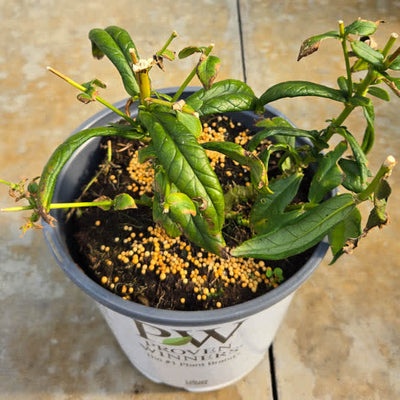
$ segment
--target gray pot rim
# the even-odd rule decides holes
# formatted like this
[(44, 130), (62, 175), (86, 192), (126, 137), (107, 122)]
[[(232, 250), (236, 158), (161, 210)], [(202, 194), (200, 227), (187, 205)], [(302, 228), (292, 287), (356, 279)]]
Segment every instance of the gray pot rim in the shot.
[[(58, 223), (54, 228), (44, 224), (43, 232), (47, 243), (58, 264), (70, 279), (88, 295), (101, 304), (119, 313), (144, 322), (173, 326), (204, 326), (225, 323), (236, 320), (242, 320), (272, 306), (290, 295), (308, 279), (321, 262), (329, 247), (327, 239), (323, 239), (317, 246), (308, 261), (292, 276), (277, 287), (263, 295), (243, 303), (214, 310), (190, 311), (178, 311), (153, 308), (124, 299), (102, 287), (90, 278), (72, 259), (62, 235), (60, 227)], [(79, 126), (73, 133), (87, 128), (95, 124), (101, 124), (103, 120), (115, 115), (112, 111), (105, 109), (95, 114)], [(270, 106), (266, 106), (266, 111), (287, 119), (282, 113)], [(118, 108), (125, 107), (126, 99), (113, 104)], [(177, 88), (166, 88), (159, 91), (165, 93), (175, 92)], [(197, 88), (189, 87), (186, 92), (187, 93)], [(69, 168), (67, 163), (64, 169)]]

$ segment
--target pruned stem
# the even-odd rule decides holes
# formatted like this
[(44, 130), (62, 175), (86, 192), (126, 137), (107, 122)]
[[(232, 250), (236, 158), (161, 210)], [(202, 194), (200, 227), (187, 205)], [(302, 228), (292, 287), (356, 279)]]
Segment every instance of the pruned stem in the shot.
[(372, 193), (374, 193), (379, 184), (381, 180), (389, 176), (397, 162), (393, 156), (388, 156), (385, 161), (381, 166), (376, 175), (367, 188), (357, 195), (355, 199), (358, 204), (366, 200), (370, 197)]
[(393, 46), (398, 37), (398, 34), (396, 33), (392, 33), (390, 37), (383, 50), (382, 51), (383, 56), (386, 57)]
[[(62, 209), (67, 208), (90, 207), (109, 207), (113, 205), (113, 200), (103, 200), (105, 201), (91, 202), (87, 202), (65, 203), (51, 203), (49, 209)], [(30, 205), (25, 206), (20, 206), (4, 208), (0, 209), (0, 211), (5, 212), (23, 211), (30, 210), (34, 209), (34, 206)]]
[[(54, 74), (73, 86), (79, 90), (85, 92), (86, 94), (87, 90), (84, 86), (83, 86), (73, 80), (60, 72), (49, 66), (48, 65), (47, 69)], [(94, 99), (102, 104), (132, 124), (136, 124), (135, 123), (131, 118), (99, 96), (95, 96)]]
[[(197, 66), (193, 68), (193, 69), (175, 94), (172, 100), (172, 102), (176, 102), (179, 98), (183, 92), (184, 90), (189, 84), (196, 74), (197, 70)], [(214, 44), (210, 44), (207, 48), (204, 53), (205, 56), (208, 56), (211, 52), (214, 46)]]
[(353, 92), (353, 86), (351, 70), (350, 62), (348, 52), (344, 27), (344, 23), (342, 20), (338, 21), (339, 25), (339, 30), (341, 38), (341, 43), (345, 61), (347, 77), (347, 83), (349, 96), (351, 96)]
[(173, 31), (168, 39), (162, 48), (156, 54), (160, 56), (161, 56), (168, 47), (169, 45), (173, 40), (173, 39), (177, 37), (178, 35), (176, 31)]

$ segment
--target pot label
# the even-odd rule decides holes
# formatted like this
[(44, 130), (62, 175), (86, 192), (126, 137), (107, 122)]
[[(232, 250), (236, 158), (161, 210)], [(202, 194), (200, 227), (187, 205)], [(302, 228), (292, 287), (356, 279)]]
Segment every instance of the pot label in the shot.
[(267, 309), (243, 319), (217, 325), (193, 327), (181, 326), (169, 326), (137, 320), (118, 313), (101, 305), (99, 307), (122, 348), (132, 363), (145, 375), (156, 382), (160, 382), (194, 391), (214, 390), (232, 383), (248, 373), (261, 361), (272, 340), (292, 297), (291, 295), (280, 302)]

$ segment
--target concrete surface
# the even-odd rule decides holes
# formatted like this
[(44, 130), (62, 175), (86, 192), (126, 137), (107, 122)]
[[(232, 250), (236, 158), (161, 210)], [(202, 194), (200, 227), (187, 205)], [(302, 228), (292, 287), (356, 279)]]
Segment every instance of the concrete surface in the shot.
[[(101, 108), (99, 104), (82, 105), (74, 100), (76, 91), (46, 72), (46, 65), (51, 65), (81, 82), (97, 77), (107, 82), (108, 87), (103, 96), (112, 103), (124, 96), (110, 63), (92, 60), (87, 33), (92, 28), (118, 24), (130, 31), (141, 53), (150, 56), (153, 50), (161, 46), (172, 30), (178, 31), (177, 48), (190, 44), (206, 45), (215, 42), (215, 52), (223, 61), (219, 78), (243, 78), (240, 30), (244, 40), (245, 70), (248, 82), (259, 95), (265, 87), (282, 80), (307, 79), (334, 86), (338, 74), (344, 74), (338, 44), (325, 42), (318, 53), (297, 63), (296, 59), (301, 40), (311, 35), (335, 29), (337, 20), (342, 19), (348, 23), (358, 17), (387, 20), (378, 38), (382, 41), (393, 31), (400, 33), (400, 2), (387, 0), (365, 1), (290, 1), (234, 0), (116, 1), (73, 0), (45, 1), (17, 0), (12, 2), (0, 1), (0, 113), (2, 120), (0, 131), (0, 177), (11, 180), (38, 175), (52, 150), (82, 121)], [(17, 227), (24, 223), (22, 214), (1, 214), (0, 222), (0, 399), (60, 399), (166, 399), (273, 399), (268, 358), (239, 383), (220, 391), (196, 395), (152, 383), (138, 373), (125, 358), (93, 303), (64, 276), (50, 257), (40, 232), (30, 232), (20, 239)], [(371, 232), (352, 256), (343, 258), (333, 266), (327, 266), (329, 258), (298, 292), (274, 343), (274, 362), (277, 384), (276, 399), (307, 400), (354, 399), (383, 400), (400, 398), (400, 354), (399, 257), (396, 245), (400, 227), (399, 196), (398, 184), (400, 173), (396, 170), (391, 179), (394, 190), (390, 206), (391, 224), (381, 232)], [(388, 153), (400, 157), (400, 126), (399, 99), (394, 99), (392, 106), (377, 101), (377, 146), (374, 151), (371, 168), (375, 170)], [(283, 100), (274, 104), (301, 128), (322, 127), (324, 120), (337, 115), (339, 108), (323, 100)], [(176, 86), (190, 66), (189, 60), (152, 75), (156, 87)], [(348, 124), (361, 134), (360, 116), (356, 114)], [(0, 205), (8, 204), (6, 187), (0, 187)]]

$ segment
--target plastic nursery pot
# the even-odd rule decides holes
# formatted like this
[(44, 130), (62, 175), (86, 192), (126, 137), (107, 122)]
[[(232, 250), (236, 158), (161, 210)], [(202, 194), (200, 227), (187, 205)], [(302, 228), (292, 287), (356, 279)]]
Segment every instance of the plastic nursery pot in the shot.
[[(244, 303), (216, 310), (204, 311), (173, 311), (153, 308), (125, 300), (107, 290), (88, 277), (72, 258), (68, 249), (66, 229), (63, 212), (58, 210), (52, 214), (57, 220), (55, 229), (45, 225), (44, 232), (45, 238), (57, 262), (73, 282), (96, 301), (102, 313), (125, 353), (135, 367), (142, 373), (153, 381), (197, 392), (214, 390), (231, 384), (246, 375), (261, 361), (270, 345), (287, 309), (295, 291), (314, 271), (324, 256), (328, 248), (327, 242), (323, 241), (317, 246), (311, 257), (297, 272), (278, 287), (259, 297)], [(62, 202), (71, 201), (78, 196), (82, 187), (92, 176), (103, 156), (99, 148), (100, 139), (92, 139), (75, 152), (72, 159), (66, 164), (60, 175), (55, 189), (53, 202)], [(109, 110), (103, 110), (81, 125), (78, 129), (100, 126), (117, 121), (119, 117)], [(241, 121), (243, 125), (252, 126), (255, 116), (251, 111), (229, 114), (236, 121)], [(266, 115), (270, 117), (283, 115), (271, 107), (266, 107)], [(121, 101), (116, 106), (123, 109), (126, 101)], [(162, 91), (172, 95), (174, 88)], [(195, 89), (187, 89), (185, 95), (191, 94)], [(134, 117), (137, 110), (131, 109)]]

